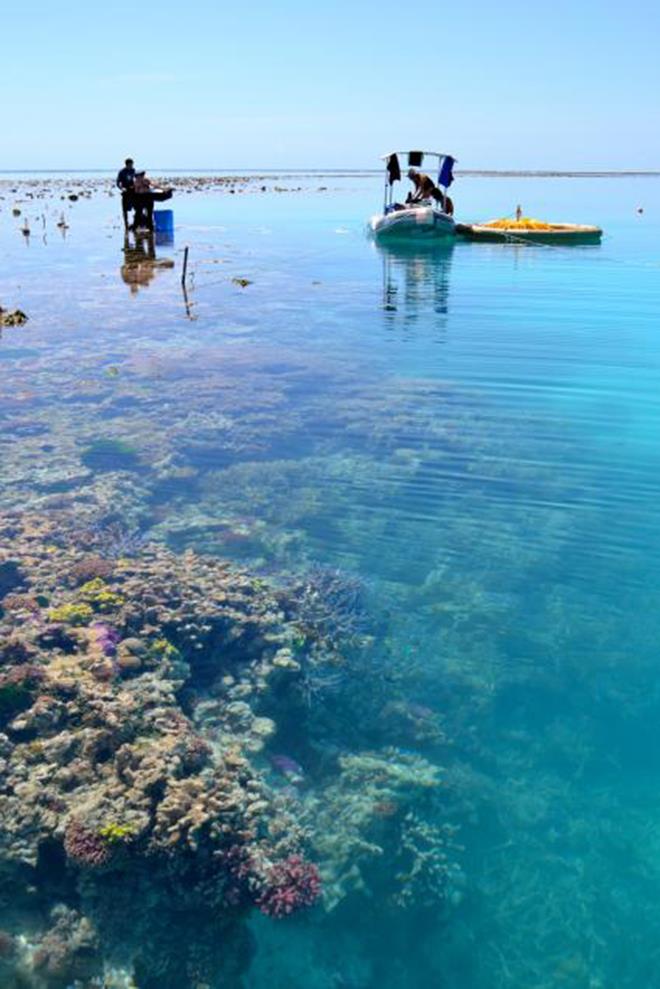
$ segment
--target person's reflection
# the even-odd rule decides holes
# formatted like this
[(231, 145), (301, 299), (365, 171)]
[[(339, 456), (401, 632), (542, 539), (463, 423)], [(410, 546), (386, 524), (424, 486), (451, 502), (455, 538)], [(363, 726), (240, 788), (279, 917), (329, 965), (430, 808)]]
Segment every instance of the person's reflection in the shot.
[(123, 257), (123, 262), (120, 268), (121, 277), (125, 284), (129, 286), (132, 295), (137, 294), (140, 288), (146, 288), (159, 270), (174, 268), (174, 260), (165, 258), (161, 259), (156, 258), (154, 232), (142, 233), (135, 233), (126, 231), (124, 236)]

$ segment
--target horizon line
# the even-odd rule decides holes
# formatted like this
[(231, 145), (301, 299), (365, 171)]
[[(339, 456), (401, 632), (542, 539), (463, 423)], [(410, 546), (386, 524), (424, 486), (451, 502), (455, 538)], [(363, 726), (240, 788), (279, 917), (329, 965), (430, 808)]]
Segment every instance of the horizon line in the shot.
[[(660, 176), (660, 169), (615, 169), (599, 168), (585, 169), (474, 168), (470, 169), (455, 169), (455, 174), (465, 176), (493, 176), (586, 177), (613, 176)], [(300, 167), (260, 168), (256, 167), (242, 168), (177, 168), (165, 166), (154, 166), (150, 171), (179, 173), (185, 175), (205, 175), (213, 173), (223, 173), (231, 175), (239, 175), (245, 173), (266, 173), (280, 176), (285, 173), (331, 175), (351, 174), (376, 175), (382, 174), (382, 168), (345, 167), (341, 168)], [(0, 175), (11, 175), (44, 173), (68, 175), (88, 173), (103, 174), (114, 174), (117, 169), (104, 167), (76, 168), (22, 168), (0, 169)]]

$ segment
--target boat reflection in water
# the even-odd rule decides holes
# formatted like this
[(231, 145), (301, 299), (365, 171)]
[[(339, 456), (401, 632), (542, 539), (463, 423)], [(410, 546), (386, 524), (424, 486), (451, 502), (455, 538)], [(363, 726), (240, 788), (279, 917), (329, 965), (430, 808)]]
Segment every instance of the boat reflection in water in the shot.
[(412, 327), (420, 318), (428, 324), (428, 313), (433, 312), (440, 316), (443, 328), (448, 309), (450, 272), (454, 246), (453, 239), (440, 243), (392, 244), (376, 243), (375, 248), (382, 257), (383, 283), (383, 309), (389, 326)]

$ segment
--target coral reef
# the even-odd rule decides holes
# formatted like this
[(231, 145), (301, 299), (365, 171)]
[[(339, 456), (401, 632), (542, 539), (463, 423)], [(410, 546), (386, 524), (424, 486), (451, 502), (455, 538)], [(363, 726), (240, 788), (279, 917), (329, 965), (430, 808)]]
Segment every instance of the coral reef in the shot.
[[(455, 902), (465, 879), (455, 859), (460, 849), (454, 839), (456, 825), (431, 823), (444, 816), (437, 808), (441, 779), (439, 769), (418, 755), (391, 748), (378, 752), (358, 753), (339, 757), (340, 773), (320, 794), (310, 794), (305, 801), (304, 813), (314, 820), (312, 842), (324, 882), (324, 902), (327, 909), (334, 909), (351, 893), (357, 891), (401, 907), (431, 901), (437, 906)], [(424, 892), (423, 902), (417, 898), (420, 888)]]
[[(457, 862), (456, 827), (448, 822), (449, 802), (440, 771), (420, 755), (392, 747), (338, 755), (327, 735), (336, 689), (353, 692), (355, 709), (361, 704), (355, 685), (376, 658), (360, 581), (338, 570), (313, 567), (305, 576), (275, 584), (193, 551), (175, 554), (156, 542), (136, 542), (134, 555), (105, 554), (105, 527), (83, 526), (72, 512), (0, 515), (0, 561), (4, 582), (0, 606), (0, 692), (1, 822), (0, 859), (18, 903), (27, 897), (27, 884), (38, 891), (40, 917), (54, 910), (72, 911), (93, 930), (95, 972), (118, 961), (141, 989), (185, 989), (201, 981), (220, 988), (229, 971), (237, 986), (249, 955), (246, 921), (253, 910), (276, 922), (321, 903), (329, 913), (363, 896), (388, 911), (409, 912), (428, 904), (446, 911), (461, 900), (464, 880)], [(34, 953), (17, 955), (33, 976), (58, 989), (59, 972), (77, 971), (79, 960), (61, 962), (51, 943), (54, 931), (35, 917)], [(380, 708), (380, 721), (435, 723), (433, 711), (401, 700)], [(296, 737), (310, 769), (269, 746)], [(303, 697), (313, 676), (325, 704), (316, 718)], [(167, 932), (176, 919), (188, 932), (185, 948), (174, 949)], [(371, 730), (357, 723), (343, 734), (356, 742)], [(429, 731), (425, 737), (435, 743), (442, 733)]]
[[(213, 986), (230, 965), (234, 946), (246, 943), (237, 931), (223, 961), (212, 950), (208, 964), (195, 954), (201, 941), (191, 938), (190, 950), (172, 957), (160, 928), (169, 913), (182, 911), (209, 939), (218, 925), (233, 925), (254, 906), (273, 918), (313, 904), (321, 891), (316, 867), (301, 856), (305, 834), (282, 801), (271, 792), (248, 757), (275, 728), (267, 718), (253, 714), (245, 697), (262, 698), (287, 634), (278, 602), (263, 583), (218, 561), (187, 554), (180, 558), (153, 544), (136, 559), (117, 559), (111, 571), (80, 584), (81, 573), (89, 574), (87, 542), (77, 545), (75, 516), (55, 515), (1, 517), (0, 530), (0, 563), (5, 579), (0, 622), (1, 820), (0, 860), (19, 901), (29, 884), (40, 892), (40, 909), (82, 910), (83, 921), (95, 925), (105, 953), (121, 947), (141, 986), (188, 986), (203, 972)], [(60, 927), (44, 935), (30, 964), (49, 989), (78, 980), (80, 952), (62, 958), (54, 946)], [(206, 739), (195, 726), (196, 707), (215, 694), (216, 732)], [(157, 984), (144, 968), (162, 973)], [(231, 867), (232, 857), (240, 859), (241, 869)]]

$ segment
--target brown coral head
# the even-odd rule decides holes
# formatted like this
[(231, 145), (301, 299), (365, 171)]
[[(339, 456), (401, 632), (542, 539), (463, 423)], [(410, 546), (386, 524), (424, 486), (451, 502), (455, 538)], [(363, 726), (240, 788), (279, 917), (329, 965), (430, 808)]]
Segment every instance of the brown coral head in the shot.
[(28, 708), (32, 703), (34, 694), (43, 678), (43, 670), (39, 665), (29, 663), (20, 666), (10, 667), (0, 674), (0, 720), (10, 719), (16, 714)]
[(36, 615), (40, 610), (40, 606), (35, 596), (30, 594), (16, 593), (10, 593), (5, 596), (2, 603), (3, 609), (8, 612), (15, 612), (26, 611)]
[(71, 568), (68, 575), (69, 582), (75, 586), (81, 585), (97, 578), (104, 579), (112, 575), (114, 568), (113, 562), (97, 555), (90, 555), (82, 558), (75, 563)]
[(23, 663), (35, 656), (38, 652), (30, 643), (25, 641), (16, 635), (8, 637), (0, 648), (0, 663), (13, 664)]
[(187, 771), (192, 771), (199, 770), (208, 763), (213, 750), (209, 743), (199, 736), (192, 734), (187, 734), (181, 741), (178, 747), (178, 751), (182, 760), (182, 764)]
[(399, 804), (393, 800), (384, 800), (376, 802), (373, 806), (373, 811), (377, 816), (385, 818), (394, 817), (399, 812), (400, 808)]
[(14, 937), (8, 932), (0, 929), (0, 959), (9, 959), (15, 954), (16, 948), (16, 942)]

